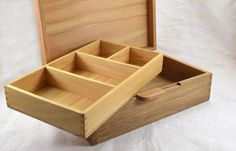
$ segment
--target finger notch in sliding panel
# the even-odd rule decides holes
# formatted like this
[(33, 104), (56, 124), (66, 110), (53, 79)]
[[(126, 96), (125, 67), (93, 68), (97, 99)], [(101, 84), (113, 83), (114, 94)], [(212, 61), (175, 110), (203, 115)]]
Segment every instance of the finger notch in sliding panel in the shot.
[(81, 52), (86, 53), (92, 55), (98, 56), (100, 57), (107, 58), (116, 53), (125, 48), (126, 47), (118, 44), (116, 44), (109, 42), (103, 41), (99, 40), (101, 41), (96, 41), (88, 45), (77, 50), (77, 52)]
[(122, 62), (133, 65), (142, 67), (143, 66), (150, 61), (159, 54), (156, 52), (151, 51), (143, 49), (136, 48), (132, 47), (128, 47), (110, 57), (109, 59), (111, 59), (117, 61)]

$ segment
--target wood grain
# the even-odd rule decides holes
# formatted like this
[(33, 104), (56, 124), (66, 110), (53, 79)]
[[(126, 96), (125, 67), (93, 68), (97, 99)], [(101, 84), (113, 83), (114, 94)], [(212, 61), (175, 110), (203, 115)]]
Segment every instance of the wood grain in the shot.
[(154, 0), (118, 0), (120, 1), (112, 0), (75, 0), (59, 0), (55, 1), (51, 0), (35, 0), (36, 16), (38, 19), (39, 32), (41, 36), (42, 52), (42, 58), (44, 63), (48, 63), (88, 43), (98, 39), (102, 39), (116, 42), (139, 47), (155, 47), (156, 43), (155, 36), (155, 5)]
[[(82, 48), (81, 49), (77, 49), (78, 53), (71, 53), (71, 54), (61, 58), (61, 59), (51, 63), (48, 65), (50, 66), (70, 72), (78, 75), (93, 79), (107, 83), (113, 85), (117, 85), (123, 81), (136, 71), (140, 69), (139, 67), (135, 67), (117, 62), (105, 59), (95, 56), (84, 53), (79, 53), (83, 51), (80, 50), (86, 50)], [(95, 50), (93, 49), (88, 49), (91, 50)], [(98, 42), (94, 42), (95, 44)]]
[[(166, 91), (160, 94), (151, 100), (141, 102), (134, 97), (129, 101), (107, 121), (100, 127), (87, 139), (90, 144), (94, 145), (111, 139), (145, 125), (169, 116), (193, 106), (208, 100), (210, 96), (211, 84), (212, 78), (212, 74), (193, 66), (186, 63), (173, 58), (165, 55), (164, 60), (163, 70), (161, 74), (154, 79), (139, 91), (149, 90), (151, 88), (160, 88)], [(175, 81), (171, 80), (175, 78)], [(179, 82), (178, 79), (182, 79)]]
[(78, 112), (71, 109), (68, 109), (68, 107), (62, 105), (58, 105), (58, 104), (52, 101), (38, 96), (23, 90), (10, 85), (5, 86), (5, 91), (7, 98), (7, 106), (13, 109), (26, 114), (32, 117), (36, 118), (49, 124), (57, 127), (72, 133), (79, 136), (84, 137), (84, 130), (83, 132), (84, 126), (84, 119), (83, 115)]
[[(87, 109), (85, 115), (86, 119), (87, 131), (88, 136), (90, 135), (108, 119), (131, 98), (130, 94), (134, 94), (157, 75), (162, 71), (162, 67), (163, 57), (162, 55), (159, 55), (154, 58), (132, 75), (112, 90), (110, 91), (108, 95), (103, 96), (100, 100), (96, 102), (88, 108)], [(117, 91), (119, 90), (117, 89), (121, 90), (123, 91)]]
[(79, 52), (82, 52), (97, 56), (107, 58), (115, 54), (125, 48), (127, 46), (120, 45), (105, 41), (99, 40), (95, 42), (94, 42), (87, 46), (82, 48), (83, 49), (79, 49)]
[(47, 86), (48, 87), (44, 87), (44, 88), (37, 91), (34, 93), (44, 98), (46, 98), (59, 103), (67, 106), (71, 106), (71, 107), (76, 109), (77, 110), (83, 111), (84, 110), (88, 107), (93, 103), (97, 100), (94, 100), (87, 97), (82, 96), (77, 94), (73, 94), (69, 92), (65, 91), (64, 90), (53, 87)]
[[(139, 67), (130, 64), (117, 61), (107, 58), (81, 51), (85, 48), (94, 49), (90, 52), (115, 50), (112, 54), (106, 53), (106, 55), (114, 55), (124, 48), (129, 47), (133, 49), (135, 48), (128, 46), (122, 46), (106, 41), (96, 41), (91, 44), (68, 54), (46, 65), (38, 70), (23, 77), (6, 86), (6, 94), (10, 107), (46, 122), (85, 138), (89, 136), (108, 119), (120, 108), (142, 87), (160, 73), (162, 69), (163, 55), (158, 52), (153, 52), (146, 50), (138, 50), (145, 52), (148, 56), (152, 53), (152, 57), (148, 57), (146, 59), (145, 66)], [(57, 119), (48, 115), (51, 109), (52, 113), (55, 111), (54, 117), (60, 116), (62, 113), (69, 114), (72, 112), (79, 115), (76, 115), (83, 120), (76, 120), (77, 124), (81, 126), (77, 131), (73, 126), (69, 126), (60, 118)], [(68, 123), (73, 123), (74, 118), (68, 117)], [(39, 112), (42, 110), (42, 113), (33, 113), (34, 112)], [(21, 99), (26, 99), (21, 103)], [(62, 107), (64, 110), (60, 111)]]
[(49, 86), (52, 86), (71, 93), (74, 94), (88, 98), (96, 101), (97, 100), (108, 92), (114, 88), (107, 85), (103, 84), (89, 80), (70, 74), (61, 70), (58, 70), (50, 67), (46, 67), (47, 71), (47, 82)]
[(119, 52), (118, 52), (108, 58), (110, 59), (126, 63), (131, 64), (133, 65), (142, 67), (143, 66), (147, 63), (153, 58), (157, 55), (156, 52), (151, 51), (143, 49), (133, 47), (129, 47), (124, 49)]

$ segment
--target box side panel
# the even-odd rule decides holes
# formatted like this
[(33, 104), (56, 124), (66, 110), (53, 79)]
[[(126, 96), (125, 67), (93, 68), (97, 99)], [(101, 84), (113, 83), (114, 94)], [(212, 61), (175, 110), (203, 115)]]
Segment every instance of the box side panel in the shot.
[(183, 81), (180, 86), (176, 85), (167, 89), (165, 93), (159, 95), (159, 97), (153, 100), (142, 102), (139, 101), (134, 98), (132, 99), (115, 114), (105, 123), (99, 128), (87, 139), (90, 144), (97, 144), (125, 133), (145, 125), (155, 121), (166, 117), (198, 104), (203, 102), (209, 99), (210, 95), (211, 81), (212, 75), (209, 73), (205, 73), (205, 74)]
[(112, 90), (109, 94), (101, 98), (100, 102), (96, 102), (93, 107), (90, 108), (85, 114), (85, 136), (87, 137), (91, 134), (109, 118), (128, 101), (132, 96), (134, 94), (141, 88), (150, 81), (161, 72), (162, 68), (163, 56), (159, 55), (150, 62), (140, 69), (130, 77), (123, 82), (118, 86)]
[(7, 102), (8, 107), (38, 119), (54, 126), (72, 133), (76, 135), (84, 137), (84, 122), (83, 115), (80, 114), (69, 110), (62, 107), (58, 106), (55, 105), (42, 100), (39, 98), (34, 97), (20, 91), (11, 86), (6, 86), (5, 89), (6, 96)]

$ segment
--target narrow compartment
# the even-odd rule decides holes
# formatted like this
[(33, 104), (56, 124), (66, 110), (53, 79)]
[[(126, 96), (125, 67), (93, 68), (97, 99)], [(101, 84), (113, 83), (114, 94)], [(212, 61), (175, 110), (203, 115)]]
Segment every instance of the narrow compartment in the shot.
[(92, 55), (98, 56), (100, 57), (107, 58), (116, 53), (125, 48), (125, 46), (120, 45), (111, 43), (109, 42), (103, 41), (99, 40), (101, 41), (96, 41), (86, 46), (79, 49), (78, 48), (78, 52), (81, 52), (86, 53)]
[(101, 97), (107, 93), (112, 87), (84, 79), (78, 78), (56, 70), (52, 68), (46, 67), (48, 68), (43, 68), (17, 81), (11, 84), (16, 87), (35, 94), (42, 97), (46, 98), (60, 104), (74, 108), (80, 111), (84, 110), (95, 102)]
[(99, 81), (113, 85), (117, 85), (131, 75), (136, 71), (139, 69), (139, 68), (117, 63), (101, 58), (78, 52), (79, 53), (74, 53), (60, 59), (48, 65), (59, 69), (60, 69), (85, 77)]
[(138, 48), (128, 47), (119, 52), (115, 54), (108, 58), (110, 59), (122, 62), (129, 64), (131, 64), (137, 66), (143, 66), (151, 60), (156, 56), (159, 54), (156, 52), (143, 49)]

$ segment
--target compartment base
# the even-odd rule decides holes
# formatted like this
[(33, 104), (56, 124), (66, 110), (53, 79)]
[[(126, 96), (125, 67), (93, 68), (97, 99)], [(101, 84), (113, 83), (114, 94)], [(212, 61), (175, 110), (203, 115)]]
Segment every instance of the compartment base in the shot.
[(118, 82), (117, 79), (110, 77), (98, 74), (83, 70), (77, 70), (79, 69), (75, 70), (72, 72), (78, 75), (93, 79), (103, 82), (110, 84), (115, 85), (119, 84), (119, 80)]
[(85, 109), (93, 103), (94, 103), (94, 101), (86, 97), (84, 97), (67, 92), (57, 88), (47, 86), (47, 87), (44, 88), (34, 93), (40, 96), (59, 103), (79, 110), (83, 110)]

